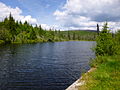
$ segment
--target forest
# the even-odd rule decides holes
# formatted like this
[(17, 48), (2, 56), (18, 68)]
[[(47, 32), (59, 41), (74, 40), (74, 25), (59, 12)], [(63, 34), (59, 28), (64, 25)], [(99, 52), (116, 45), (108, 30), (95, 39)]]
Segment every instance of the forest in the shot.
[(51, 30), (46, 30), (41, 27), (41, 25), (38, 26), (37, 24), (36, 26), (30, 25), (26, 20), (23, 24), (21, 21), (15, 21), (15, 20), (11, 14), (10, 13), (9, 17), (7, 17), (2, 21), (0, 23), (0, 43), (29, 43), (44, 42), (48, 42), (61, 41), (78, 40), (89, 40), (87, 41), (95, 40), (97, 34), (95, 33), (97, 32), (85, 31), (76, 30), (71, 31), (73, 30), (63, 31), (59, 30), (55, 30), (49, 29)]

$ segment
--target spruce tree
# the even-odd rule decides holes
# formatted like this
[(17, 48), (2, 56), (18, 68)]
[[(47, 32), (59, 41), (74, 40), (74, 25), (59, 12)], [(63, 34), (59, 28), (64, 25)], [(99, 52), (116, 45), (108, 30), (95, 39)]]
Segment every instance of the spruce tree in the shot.
[(99, 25), (97, 23), (97, 32), (99, 36)]
[(11, 12), (9, 16), (8, 28), (12, 37), (12, 41), (14, 42), (15, 40), (16, 30), (16, 26), (15, 21), (11, 14)]
[(31, 40), (35, 40), (37, 38), (36, 35), (36, 34), (33, 28), (32, 28), (30, 32), (30, 38)]
[(68, 39), (70, 40), (71, 39), (69, 30), (68, 32)]

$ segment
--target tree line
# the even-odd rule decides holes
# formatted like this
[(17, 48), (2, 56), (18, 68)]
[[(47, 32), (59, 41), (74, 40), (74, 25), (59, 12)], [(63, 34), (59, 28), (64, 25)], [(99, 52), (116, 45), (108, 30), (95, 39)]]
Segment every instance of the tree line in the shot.
[(96, 33), (84, 31), (65, 31), (55, 30), (49, 29), (51, 30), (46, 30), (41, 27), (41, 25), (39, 26), (37, 25), (34, 27), (31, 25), (26, 21), (23, 23), (20, 21), (15, 21), (15, 20), (11, 14), (10, 13), (9, 17), (7, 17), (2, 21), (0, 23), (0, 42), (9, 43), (27, 43), (40, 42), (44, 42), (51, 41), (49, 42), (58, 41), (75, 40), (95, 40), (96, 34)]

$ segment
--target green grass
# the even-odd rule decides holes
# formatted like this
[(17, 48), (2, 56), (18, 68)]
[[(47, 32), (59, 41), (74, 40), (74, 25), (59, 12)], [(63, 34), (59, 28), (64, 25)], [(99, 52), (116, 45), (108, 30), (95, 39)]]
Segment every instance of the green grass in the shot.
[[(83, 75), (83, 80), (85, 80), (86, 84), (80, 87), (79, 86), (79, 90), (120, 90), (120, 55), (116, 56), (100, 56), (95, 59), (93, 63), (92, 61), (94, 67), (96, 67), (96, 70), (89, 73)], [(102, 62), (97, 62), (98, 60)]]

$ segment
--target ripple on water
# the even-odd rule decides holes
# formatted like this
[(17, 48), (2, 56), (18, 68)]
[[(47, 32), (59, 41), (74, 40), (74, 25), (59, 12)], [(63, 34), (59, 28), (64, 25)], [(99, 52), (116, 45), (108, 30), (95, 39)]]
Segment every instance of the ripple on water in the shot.
[(90, 58), (94, 58), (95, 56), (94, 52), (90, 49), (95, 45), (95, 42), (81, 41), (82, 42), (75, 41), (69, 41), (71, 42), (66, 42), (46, 43), (31, 44), (13, 45), (9, 45), (1, 47), (0, 48), (0, 90), (63, 90), (69, 86), (71, 84), (77, 79), (80, 77), (81, 73), (87, 71), (89, 68), (89, 62)]

